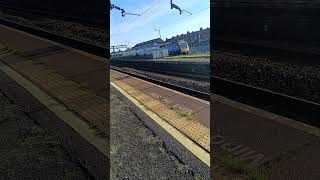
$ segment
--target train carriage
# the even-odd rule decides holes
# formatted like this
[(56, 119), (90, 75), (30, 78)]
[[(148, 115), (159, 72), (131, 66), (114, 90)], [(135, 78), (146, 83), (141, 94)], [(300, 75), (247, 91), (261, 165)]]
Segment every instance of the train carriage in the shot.
[(177, 55), (185, 54), (189, 54), (189, 47), (187, 42), (185, 41), (177, 41), (175, 42), (167, 42), (159, 44), (153, 44), (152, 46), (146, 47), (135, 48), (121, 52), (117, 54), (117, 57), (139, 56), (152, 56), (154, 52), (160, 51), (162, 49), (167, 49), (170, 56)]

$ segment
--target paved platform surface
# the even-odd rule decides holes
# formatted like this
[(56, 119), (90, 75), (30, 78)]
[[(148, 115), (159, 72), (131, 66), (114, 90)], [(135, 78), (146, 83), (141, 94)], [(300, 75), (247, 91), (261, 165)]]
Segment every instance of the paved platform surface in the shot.
[[(22, 107), (22, 111), (35, 121), (40, 126), (49, 132), (53, 136), (57, 136), (59, 140), (73, 161), (83, 166), (83, 169), (87, 170), (94, 179), (105, 179), (109, 177), (109, 148), (108, 144), (109, 132), (109, 105), (108, 80), (109, 76), (106, 59), (102, 58), (66, 47), (56, 43), (49, 41), (18, 31), (0, 25), (0, 63), (1, 89), (8, 97), (12, 98), (14, 103)], [(26, 158), (32, 157), (32, 153), (26, 154)], [(52, 166), (59, 166), (53, 162), (52, 162)]]
[(147, 82), (143, 80), (132, 77), (116, 71), (111, 70), (111, 81), (124, 90), (153, 112), (157, 114), (183, 133), (201, 146), (208, 151), (210, 151), (210, 103), (190, 96), (185, 95), (175, 91)]
[(33, 83), (50, 95), (56, 98), (73, 111), (74, 111), (94, 126), (100, 134), (108, 135), (109, 113), (109, 107), (108, 82), (109, 76), (106, 59), (95, 56), (90, 54), (80, 53), (69, 48), (62, 47), (59, 45), (46, 41), (3, 27), (0, 30), (1, 37), (0, 44), (3, 48), (8, 48), (16, 53), (6, 54), (3, 49), (2, 61), (16, 71), (21, 74)]
[[(229, 168), (229, 175), (234, 176), (234, 174), (242, 175), (246, 174), (252, 177), (254, 172), (256, 176), (266, 177), (268, 179), (318, 179), (320, 176), (320, 171), (316, 163), (320, 161), (320, 156), (315, 154), (319, 149), (320, 138), (320, 130), (316, 128), (282, 117), (241, 104), (218, 96), (213, 95), (212, 100), (213, 128), (212, 138), (211, 142), (213, 146), (216, 159), (219, 159), (215, 172), (223, 172)], [(225, 162), (234, 162), (232, 163), (240, 162), (237, 168), (233, 167)], [(225, 157), (231, 156), (231, 160)]]

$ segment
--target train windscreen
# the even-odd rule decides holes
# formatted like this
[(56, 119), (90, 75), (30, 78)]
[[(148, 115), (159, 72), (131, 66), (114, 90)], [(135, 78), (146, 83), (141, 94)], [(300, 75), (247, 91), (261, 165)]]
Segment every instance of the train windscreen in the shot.
[(179, 43), (180, 47), (183, 48), (188, 48), (188, 47), (187, 43)]

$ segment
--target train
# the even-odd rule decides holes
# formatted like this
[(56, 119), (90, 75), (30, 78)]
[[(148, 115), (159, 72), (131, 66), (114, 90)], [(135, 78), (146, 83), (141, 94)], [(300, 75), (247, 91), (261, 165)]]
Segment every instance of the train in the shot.
[(168, 51), (168, 55), (170, 56), (179, 55), (184, 55), (189, 54), (189, 46), (187, 42), (182, 40), (179, 41), (169, 42), (160, 43), (156, 43), (147, 47), (135, 47), (131, 49), (125, 51), (115, 52), (111, 53), (111, 56), (114, 57), (126, 57), (133, 56), (131, 57), (138, 56), (153, 56), (154, 51), (155, 52), (159, 52), (164, 49)]

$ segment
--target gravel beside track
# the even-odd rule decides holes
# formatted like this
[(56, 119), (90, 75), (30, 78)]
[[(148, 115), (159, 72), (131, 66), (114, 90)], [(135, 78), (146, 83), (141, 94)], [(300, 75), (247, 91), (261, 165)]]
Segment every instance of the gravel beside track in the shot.
[(93, 179), (82, 166), (77, 162), (72, 161), (68, 152), (57, 139), (57, 138), (50, 135), (35, 122), (26, 115), (19, 106), (13, 103), (0, 91), (0, 172), (0, 179)]
[(214, 75), (227, 79), (258, 87), (267, 89), (292, 96), (315, 102), (320, 103), (320, 65), (310, 65), (296, 64), (280, 62), (276, 62), (271, 59), (260, 57), (251, 57), (233, 53), (216, 51), (214, 54), (213, 62), (212, 64)]
[(65, 21), (56, 19), (48, 18), (42, 18), (37, 16), (35, 17), (30, 16), (26, 17), (21, 17), (3, 13), (2, 13), (0, 9), (0, 18), (1, 18), (29, 26), (42, 29), (51, 32), (63, 35), (69, 37), (87, 42), (93, 43), (98, 45), (105, 46), (108, 44), (108, 40), (109, 38), (107, 33), (104, 29), (97, 27), (90, 27), (82, 24), (69, 21)]
[(199, 175), (193, 171), (190, 167), (184, 164), (166, 148), (162, 139), (157, 136), (149, 129), (146, 126), (124, 103), (114, 93), (115, 89), (111, 88), (110, 98), (111, 116), (111, 142), (110, 146), (111, 150), (110, 154), (111, 156), (111, 172), (115, 179), (195, 179), (199, 179)]
[(121, 68), (121, 69), (131, 73), (133, 73), (144, 76), (150, 78), (177, 85), (195, 90), (207, 93), (211, 92), (210, 91), (210, 82), (193, 80), (190, 79), (173, 76), (167, 75), (151, 72), (140, 70), (135, 69), (131, 68)]

